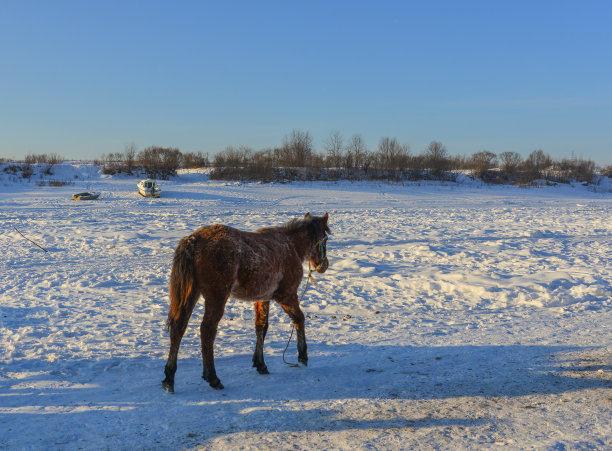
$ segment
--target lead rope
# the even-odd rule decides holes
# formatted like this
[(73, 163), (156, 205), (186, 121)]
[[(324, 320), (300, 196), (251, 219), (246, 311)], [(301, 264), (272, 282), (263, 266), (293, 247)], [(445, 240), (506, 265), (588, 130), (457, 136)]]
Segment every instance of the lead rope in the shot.
[[(291, 341), (295, 327), (292, 322), (291, 333), (286, 346), (283, 352), (282, 356), (283, 362), (291, 367), (299, 367), (299, 364), (287, 362), (285, 358), (285, 354)], [(314, 284), (315, 279), (312, 276), (312, 267), (309, 261), (309, 272), (305, 286), (299, 301), (300, 305), (303, 299), (309, 284), (312, 278)]]

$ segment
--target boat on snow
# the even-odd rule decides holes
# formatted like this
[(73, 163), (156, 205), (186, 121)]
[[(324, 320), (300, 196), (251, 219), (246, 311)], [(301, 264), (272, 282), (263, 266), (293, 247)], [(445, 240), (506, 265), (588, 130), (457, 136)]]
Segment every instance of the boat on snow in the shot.
[(94, 200), (99, 198), (100, 194), (99, 192), (83, 192), (81, 193), (77, 193), (72, 195), (72, 199), (75, 200)]
[(140, 181), (137, 185), (139, 193), (144, 197), (161, 197), (161, 190), (155, 181), (149, 179), (145, 179)]

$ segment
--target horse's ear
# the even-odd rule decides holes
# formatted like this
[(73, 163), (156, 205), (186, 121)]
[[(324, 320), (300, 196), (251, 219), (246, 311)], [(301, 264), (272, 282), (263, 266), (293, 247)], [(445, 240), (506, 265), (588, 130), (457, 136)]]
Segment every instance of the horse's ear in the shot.
[(329, 219), (328, 213), (325, 213), (322, 218), (324, 226), (325, 232), (329, 235), (331, 235), (331, 231), (328, 225), (328, 217)]
[(307, 212), (305, 216), (305, 218), (309, 218), (311, 216), (309, 212)]

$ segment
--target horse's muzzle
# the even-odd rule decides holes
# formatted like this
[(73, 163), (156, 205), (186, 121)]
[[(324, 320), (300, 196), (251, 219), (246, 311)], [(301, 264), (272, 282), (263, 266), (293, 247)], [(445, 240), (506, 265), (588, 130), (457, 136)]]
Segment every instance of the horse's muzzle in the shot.
[(328, 259), (326, 258), (314, 269), (319, 273), (323, 273), (327, 270), (329, 263)]

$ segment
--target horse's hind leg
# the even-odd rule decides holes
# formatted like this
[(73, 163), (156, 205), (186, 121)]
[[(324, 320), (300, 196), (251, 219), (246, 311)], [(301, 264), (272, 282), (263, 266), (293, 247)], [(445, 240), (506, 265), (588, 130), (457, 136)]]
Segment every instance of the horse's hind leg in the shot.
[(169, 325), (170, 345), (168, 359), (164, 369), (165, 378), (162, 382), (162, 387), (170, 393), (174, 393), (174, 378), (177, 368), (177, 361), (178, 353), (181, 341), (186, 329), (193, 309), (198, 300), (198, 296), (194, 296), (189, 300), (188, 309), (180, 314), (179, 318), (175, 320)]
[(264, 342), (268, 327), (268, 321), (270, 301), (259, 301), (255, 303), (255, 315), (256, 343), (256, 347), (253, 356), (253, 366), (257, 368), (257, 371), (261, 374), (270, 374), (264, 362), (263, 348)]
[(205, 313), (200, 328), (201, 341), (202, 347), (203, 369), (203, 379), (207, 381), (212, 388), (219, 389), (224, 388), (216, 374), (214, 363), (214, 343), (219, 322), (223, 315), (227, 296), (219, 297), (209, 296), (205, 298)]
[(305, 337), (305, 319), (300, 307), (297, 295), (297, 294), (282, 299), (278, 299), (277, 301), (292, 320), (297, 333), (298, 362), (304, 365), (307, 365), (308, 360), (306, 340)]

